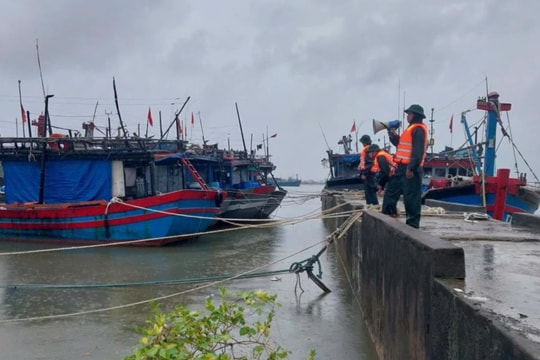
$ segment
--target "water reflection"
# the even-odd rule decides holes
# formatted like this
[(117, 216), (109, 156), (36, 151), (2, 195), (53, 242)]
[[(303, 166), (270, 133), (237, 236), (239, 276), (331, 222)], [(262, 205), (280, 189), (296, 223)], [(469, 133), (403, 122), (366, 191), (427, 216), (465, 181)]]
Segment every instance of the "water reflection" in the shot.
[[(224, 286), (231, 292), (261, 289), (277, 294), (281, 306), (277, 311), (273, 335), (285, 347), (293, 351), (293, 359), (304, 358), (310, 348), (317, 349), (319, 359), (348, 358), (353, 354), (355, 359), (375, 359), (375, 353), (361, 317), (361, 313), (351, 294), (332, 247), (320, 258), (323, 269), (323, 281), (333, 292), (325, 295), (305, 274), (300, 274), (303, 293), (294, 295), (296, 279), (294, 274), (279, 275), (282, 281), (271, 281), (270, 276), (238, 280), (206, 288), (199, 284), (189, 284), (87, 288), (82, 285), (146, 282), (180, 279), (191, 279), (243, 272), (274, 262), (268, 270), (288, 269), (292, 262), (303, 260), (318, 252), (321, 247), (315, 247), (283, 261), (279, 260), (319, 242), (328, 234), (320, 220), (311, 220), (290, 226), (256, 228), (206, 235), (196, 240), (161, 248), (99, 248), (15, 256), (0, 256), (0, 284), (65, 284), (74, 286), (63, 289), (29, 288), (0, 288), (0, 320), (16, 319), (79, 312), (117, 306), (116, 310), (50, 320), (6, 323), (0, 321), (0, 345), (6, 358), (37, 359), (45, 358), (66, 359), (122, 359), (135, 345), (139, 336), (134, 329), (152, 315), (147, 303), (123, 308), (127, 304), (195, 289), (190, 292), (160, 301), (159, 306), (166, 310), (180, 304), (193, 308), (202, 308), (206, 296), (219, 293), (219, 286)], [(286, 200), (278, 212), (280, 217), (299, 216), (320, 209), (320, 201), (316, 198), (305, 203), (288, 206)], [(1, 243), (0, 252), (37, 249), (45, 246), (14, 243)], [(324, 337), (325, 347), (320, 345)]]

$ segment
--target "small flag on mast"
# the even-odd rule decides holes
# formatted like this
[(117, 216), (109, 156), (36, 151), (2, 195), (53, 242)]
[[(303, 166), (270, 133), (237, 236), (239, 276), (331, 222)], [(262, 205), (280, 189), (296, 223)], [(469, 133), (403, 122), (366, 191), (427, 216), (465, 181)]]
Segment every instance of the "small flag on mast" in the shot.
[(271, 138), (273, 138), (277, 137), (277, 133), (276, 133), (271, 136), (269, 137)]
[(351, 133), (356, 131), (356, 126), (355, 121), (354, 121), (350, 131)]
[(24, 124), (27, 120), (26, 113), (24, 108), (22, 104), (22, 102), (20, 105), (21, 109), (21, 113), (22, 123)]
[(183, 133), (183, 128), (182, 123), (179, 117), (176, 118), (177, 128), (178, 134), (182, 135)]
[(149, 107), (147, 116), (148, 122), (150, 126), (153, 126), (153, 121), (151, 113), (151, 108)]
[(451, 133), (453, 132), (453, 115), (452, 113), (449, 125), (450, 134)]

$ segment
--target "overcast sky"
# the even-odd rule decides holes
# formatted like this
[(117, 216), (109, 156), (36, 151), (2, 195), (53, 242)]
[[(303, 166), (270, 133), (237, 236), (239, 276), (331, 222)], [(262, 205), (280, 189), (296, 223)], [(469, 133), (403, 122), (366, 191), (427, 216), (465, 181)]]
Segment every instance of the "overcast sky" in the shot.
[[(246, 1), (149, 1), (1, 0), (0, 8), (0, 135), (5, 136), (22, 136), (18, 83), (21, 79), (22, 101), (33, 119), (43, 111), (43, 95), (36, 53), (37, 38), (46, 94), (51, 94), (50, 111), (53, 125), (83, 131), (80, 124), (91, 120), (98, 101), (95, 123), (104, 129), (109, 112), (114, 127), (118, 125), (112, 85), (115, 76), (122, 117), (130, 132), (145, 131), (148, 106), (152, 109), (154, 124), (149, 133), (159, 135), (158, 116), (160, 109), (164, 126), (168, 126), (186, 98), (190, 97), (181, 119), (196, 115), (195, 127), (188, 126), (188, 139), (202, 143), (201, 128), (197, 114), (201, 116), (205, 138), (224, 147), (243, 148), (235, 107), (238, 102), (247, 147), (260, 143), (263, 135), (278, 133), (269, 142), (276, 176), (298, 176), (303, 179), (326, 179), (329, 170), (320, 165), (328, 147), (340, 152), (337, 140), (349, 133), (355, 120), (360, 136), (366, 132), (382, 142), (384, 133), (373, 136), (371, 119), (386, 121), (402, 117), (403, 108), (413, 103), (421, 104), (429, 115), (434, 107), (436, 152), (448, 145), (459, 146), (464, 142), (463, 130), (459, 123), (459, 113), (474, 108), (477, 97), (486, 95), (486, 77), (489, 90), (499, 91), (501, 102), (512, 102), (512, 110), (508, 113), (514, 141), (534, 171), (540, 174), (538, 98), (540, 94), (540, 53), (538, 49), (540, 1), (505, 2), (493, 0), (435, 1), (282, 0)], [(514, 159), (508, 140), (503, 140), (496, 165), (513, 169)], [(482, 119), (483, 111), (468, 113), (471, 125)], [(451, 137), (448, 126), (453, 113), (454, 131)], [(534, 177), (521, 161), (520, 170), (529, 173), (529, 181)]]

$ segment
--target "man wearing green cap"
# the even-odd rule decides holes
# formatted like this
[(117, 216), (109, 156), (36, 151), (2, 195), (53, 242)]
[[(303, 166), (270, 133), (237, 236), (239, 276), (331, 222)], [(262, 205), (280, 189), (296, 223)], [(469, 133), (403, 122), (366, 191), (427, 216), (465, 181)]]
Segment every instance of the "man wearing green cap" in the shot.
[(412, 227), (419, 228), (421, 213), (421, 192), (423, 173), (423, 169), (428, 143), (428, 131), (427, 126), (422, 122), (425, 117), (423, 107), (417, 104), (413, 104), (405, 111), (409, 125), (401, 135), (389, 132), (389, 139), (397, 148), (394, 156), (394, 160), (397, 165), (395, 176), (392, 177), (387, 185), (382, 207), (382, 213), (397, 217), (396, 206), (401, 194), (403, 194), (406, 216), (406, 223)]

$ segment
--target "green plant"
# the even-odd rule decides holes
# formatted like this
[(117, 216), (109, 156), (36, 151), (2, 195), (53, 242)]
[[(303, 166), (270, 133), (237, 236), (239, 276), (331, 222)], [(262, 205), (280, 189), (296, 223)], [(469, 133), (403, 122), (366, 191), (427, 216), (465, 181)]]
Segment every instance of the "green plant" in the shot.
[[(233, 297), (224, 289), (220, 289), (221, 304), (215, 304), (212, 298), (206, 298), (204, 310), (194, 311), (179, 305), (170, 313), (163, 313), (156, 304), (151, 304), (154, 311), (153, 319), (147, 320), (148, 326), (138, 329), (142, 336), (133, 354), (125, 358), (125, 360), (153, 360), (164, 359), (185, 360), (189, 359), (200, 360), (266, 359), (270, 360), (287, 358), (292, 353), (270, 339), (270, 330), (276, 307), (280, 306), (276, 301), (276, 295), (271, 295), (263, 291), (252, 291), (243, 293)], [(315, 351), (311, 350), (307, 360), (315, 359)]]

